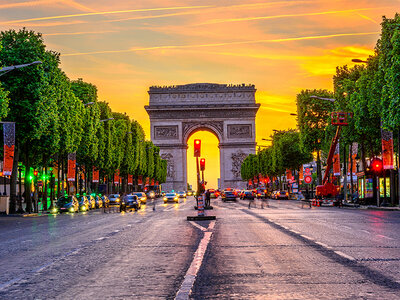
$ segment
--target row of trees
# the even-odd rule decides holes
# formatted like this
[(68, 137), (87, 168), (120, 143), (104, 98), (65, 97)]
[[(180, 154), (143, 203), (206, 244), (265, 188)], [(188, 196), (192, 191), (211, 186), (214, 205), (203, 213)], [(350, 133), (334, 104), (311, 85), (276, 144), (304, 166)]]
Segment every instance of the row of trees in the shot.
[[(346, 163), (349, 146), (356, 141), (360, 146), (358, 154), (362, 162), (361, 166), (365, 167), (367, 159), (381, 154), (381, 129), (398, 132), (400, 137), (400, 15), (396, 14), (392, 20), (383, 16), (381, 37), (377, 42), (374, 55), (370, 56), (364, 63), (351, 67), (345, 66), (337, 67), (336, 73), (333, 77), (334, 91), (320, 90), (302, 90), (297, 96), (297, 112), (298, 130), (290, 130), (285, 132), (275, 133), (272, 137), (272, 146), (260, 152), (256, 155), (249, 155), (242, 164), (242, 178), (246, 180), (252, 178), (260, 173), (264, 175), (272, 175), (283, 174), (285, 168), (295, 169), (302, 163), (312, 160), (311, 152), (316, 154), (318, 179), (320, 184), (322, 180), (321, 163), (325, 160), (333, 137), (335, 133), (335, 128), (330, 122), (330, 114), (334, 111), (343, 111), (352, 113), (353, 117), (349, 119), (349, 125), (343, 127), (340, 140), (341, 152), (341, 160), (344, 164), (344, 175), (346, 171)], [(278, 148), (278, 138), (280, 136), (296, 136), (294, 143), (288, 143), (285, 147), (286, 151)], [(334, 102), (322, 100), (311, 96), (326, 98), (335, 98)], [(299, 153), (292, 161), (292, 153)], [(293, 148), (297, 149), (293, 152)]]
[[(58, 166), (59, 174), (59, 191), (63, 191), (63, 184), (67, 165), (68, 154), (76, 152), (77, 166), (84, 167), (86, 178), (90, 180), (93, 167), (100, 169), (100, 178), (111, 178), (118, 169), (122, 177), (126, 180), (128, 174), (153, 178), (161, 183), (166, 181), (166, 162), (159, 157), (159, 149), (149, 141), (145, 141), (145, 135), (141, 125), (124, 114), (112, 111), (108, 103), (98, 100), (96, 86), (81, 79), (71, 81), (60, 67), (60, 54), (47, 49), (40, 33), (23, 29), (19, 31), (12, 30), (0, 32), (0, 61), (3, 66), (17, 65), (42, 60), (42, 64), (15, 70), (1, 77), (0, 98), (0, 120), (16, 122), (14, 165), (11, 180), (11, 211), (15, 211), (18, 162), (25, 166), (25, 191), (30, 191), (32, 168), (46, 171), (49, 166)], [(32, 210), (30, 193), (24, 193), (28, 211)]]

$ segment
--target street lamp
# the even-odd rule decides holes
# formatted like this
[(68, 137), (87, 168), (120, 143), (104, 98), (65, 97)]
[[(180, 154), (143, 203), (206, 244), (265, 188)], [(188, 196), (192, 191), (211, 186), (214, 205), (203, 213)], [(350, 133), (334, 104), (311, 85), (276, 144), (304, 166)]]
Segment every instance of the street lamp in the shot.
[(99, 120), (99, 122), (105, 122), (110, 120), (114, 120), (114, 118), (109, 118), (107, 119)]
[(39, 64), (43, 64), (42, 63), (41, 61), (35, 61), (27, 64), (23, 64), (19, 65), (11, 66), (4, 67), (0, 69), (0, 72), (5, 72), (1, 74), (0, 75), (1, 76), (2, 76), (9, 72), (14, 70), (17, 69), (26, 67)]

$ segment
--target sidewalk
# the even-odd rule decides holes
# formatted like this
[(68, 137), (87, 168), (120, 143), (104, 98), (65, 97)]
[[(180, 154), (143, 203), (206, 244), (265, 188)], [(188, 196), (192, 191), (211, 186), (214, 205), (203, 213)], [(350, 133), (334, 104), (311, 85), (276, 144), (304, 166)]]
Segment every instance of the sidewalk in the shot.
[(375, 210), (384, 211), (400, 211), (400, 207), (397, 206), (393, 207), (385, 206), (384, 208), (383, 206), (379, 207), (371, 205), (361, 205), (353, 203), (343, 203), (343, 207), (349, 207), (361, 209)]

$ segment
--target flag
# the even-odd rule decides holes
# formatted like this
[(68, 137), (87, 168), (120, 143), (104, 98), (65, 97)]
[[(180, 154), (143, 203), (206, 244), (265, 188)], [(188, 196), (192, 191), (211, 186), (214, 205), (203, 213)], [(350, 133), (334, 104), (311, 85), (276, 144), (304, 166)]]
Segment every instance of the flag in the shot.
[(287, 181), (291, 180), (292, 176), (292, 171), (290, 169), (286, 169), (286, 177)]
[[(354, 142), (356, 143), (352, 143), (351, 147), (352, 151), (351, 152), (352, 154), (350, 158), (350, 152), (349, 155), (349, 161), (348, 176), (350, 176), (350, 171), (354, 176), (356, 173), (356, 164), (357, 164), (355, 159), (357, 155), (358, 149), (358, 143)], [(352, 170), (350, 170), (350, 167), (352, 163)]]
[(393, 142), (393, 132), (384, 130), (385, 129), (381, 129), (382, 149), (382, 155), (383, 167), (385, 170), (388, 169), (394, 169), (394, 154), (393, 147), (394, 149)]
[(138, 177), (138, 185), (142, 185), (143, 184), (143, 180), (141, 175), (139, 176)]
[(302, 181), (304, 178), (304, 169), (303, 164), (300, 168), (299, 173), (299, 181)]
[(119, 177), (120, 173), (119, 169), (117, 170), (116, 171), (114, 175), (114, 184), (118, 184), (120, 183), (120, 179)]
[(154, 186), (154, 179), (151, 179), (151, 185)]
[(68, 165), (67, 180), (70, 181), (75, 181), (76, 163), (76, 152), (72, 153), (69, 153), (68, 156)]
[(3, 123), (4, 148), (4, 154), (3, 171), (3, 175), (8, 176), (12, 174), (15, 145), (15, 123)]
[(337, 143), (334, 154), (333, 159), (333, 175), (336, 176), (340, 176), (341, 171), (340, 164), (340, 148), (339, 143)]

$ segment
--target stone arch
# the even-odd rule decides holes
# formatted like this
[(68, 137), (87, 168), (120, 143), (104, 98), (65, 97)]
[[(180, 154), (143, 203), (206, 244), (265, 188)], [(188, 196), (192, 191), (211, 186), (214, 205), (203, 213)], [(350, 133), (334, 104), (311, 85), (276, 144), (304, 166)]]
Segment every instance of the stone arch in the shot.
[(255, 85), (238, 84), (240, 85), (225, 84), (195, 83), (193, 84), (157, 87), (150, 87), (148, 92), (150, 97), (149, 106), (144, 106), (150, 118), (151, 134), (151, 141), (160, 148), (160, 155), (168, 160), (168, 174), (167, 181), (163, 186), (163, 190), (185, 190), (187, 183), (187, 143), (190, 136), (198, 131), (204, 130), (212, 133), (219, 139), (220, 159), (220, 188), (232, 187), (237, 188), (244, 188), (246, 184), (240, 177), (240, 164), (244, 157), (251, 153), (255, 153), (255, 117), (260, 105), (255, 102)]

